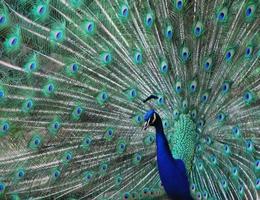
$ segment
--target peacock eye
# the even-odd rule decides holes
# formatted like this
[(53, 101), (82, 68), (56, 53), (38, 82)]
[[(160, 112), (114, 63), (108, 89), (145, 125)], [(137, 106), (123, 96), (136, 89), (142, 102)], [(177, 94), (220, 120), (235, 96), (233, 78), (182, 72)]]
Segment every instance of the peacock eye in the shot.
[(121, 16), (126, 17), (128, 17), (129, 13), (129, 8), (125, 5), (124, 4), (121, 8)]
[(30, 70), (34, 70), (36, 67), (36, 63), (32, 62), (29, 66)]
[(203, 169), (203, 165), (200, 161), (198, 165), (198, 166), (200, 170)]
[(232, 169), (232, 173), (235, 177), (238, 173), (238, 171), (237, 167), (233, 167)]
[(130, 198), (130, 195), (127, 191), (124, 195), (124, 199), (126, 199)]
[(119, 184), (122, 180), (122, 178), (120, 177), (119, 178), (118, 176), (117, 181)]
[(57, 173), (56, 171), (54, 174), (55, 177), (58, 177), (59, 175), (58, 171)]
[(145, 20), (145, 24), (149, 29), (153, 24), (153, 15), (150, 13), (149, 12), (146, 16)]
[(160, 64), (160, 71), (162, 74), (166, 74), (168, 72), (169, 66), (168, 68), (168, 63), (166, 61), (162, 61)]
[(246, 9), (246, 16), (250, 16), (252, 13), (252, 9), (250, 7)]
[(228, 154), (229, 152), (230, 154), (230, 148), (226, 143), (224, 146), (224, 152)]
[(201, 193), (199, 191), (197, 194), (197, 199), (201, 199)]
[(217, 121), (219, 122), (223, 122), (225, 120), (225, 116), (224, 113), (221, 112), (217, 114), (216, 117)]
[(204, 190), (203, 195), (204, 199), (207, 199), (208, 195), (209, 194), (205, 191)]
[(24, 172), (22, 171), (21, 170), (18, 174), (19, 177), (23, 177), (24, 176)]
[(189, 59), (190, 55), (189, 49), (187, 47), (183, 47), (181, 53), (181, 57), (184, 62), (185, 62)]
[(202, 22), (198, 21), (195, 26), (193, 32), (195, 36), (196, 37), (200, 37), (202, 35), (203, 31), (203, 26)]
[(177, 1), (176, 2), (176, 6), (177, 10), (182, 10), (183, 8), (183, 0), (179, 0)]
[(135, 64), (139, 64), (142, 63), (142, 53), (138, 51), (136, 53), (135, 51), (134, 58), (134, 62)]
[(41, 144), (40, 143), (40, 138), (39, 140), (38, 138), (34, 140), (34, 144), (37, 145)]
[(4, 133), (8, 132), (9, 128), (9, 123), (8, 122), (4, 122), (2, 125), (2, 130)]
[(195, 119), (197, 115), (197, 111), (196, 110), (192, 110), (191, 113), (192, 118)]
[(192, 93), (196, 92), (197, 86), (197, 81), (195, 80), (191, 82), (190, 87), (190, 92)]
[(209, 95), (208, 93), (204, 93), (201, 97), (201, 101), (202, 103), (206, 103), (208, 101)]
[(86, 145), (90, 144), (90, 140), (88, 138), (85, 140), (85, 144), (88, 144)]
[(139, 114), (136, 118), (136, 120), (139, 124), (142, 120), (142, 119), (140, 115)]
[(108, 133), (110, 136), (114, 133), (113, 132), (112, 130), (109, 130)]
[(204, 63), (203, 65), (204, 69), (206, 72), (210, 71), (210, 70), (212, 67), (212, 62), (213, 64), (212, 58), (207, 58)]
[(49, 92), (53, 92), (54, 90), (54, 85), (53, 84), (49, 84), (47, 87), (47, 88)]
[(244, 101), (246, 104), (246, 105), (250, 105), (254, 100), (254, 96), (252, 92), (250, 91), (246, 91), (248, 92), (245, 92), (243, 97)]
[(74, 63), (72, 64), (71, 65), (71, 71), (73, 72), (77, 72), (78, 70), (78, 64)]
[(221, 180), (221, 184), (224, 188), (227, 187), (227, 184), (226, 180), (222, 179), (224, 180)]
[(0, 183), (0, 192), (3, 192), (5, 189), (5, 184), (1, 182)]
[(247, 19), (248, 19), (252, 18), (256, 10), (256, 6), (253, 4), (251, 4), (247, 6), (245, 10), (245, 15)]
[(159, 98), (157, 100), (157, 104), (160, 106), (164, 105), (165, 101), (163, 96), (159, 96)]
[(248, 59), (252, 54), (253, 48), (250, 46), (249, 46), (246, 48), (245, 55)]
[(17, 37), (12, 37), (9, 39), (9, 43), (11, 47), (12, 46), (16, 45), (18, 41)]
[(166, 119), (164, 119), (163, 122), (163, 126), (165, 129), (169, 127), (169, 121)]
[(235, 53), (235, 50), (233, 49), (231, 49), (227, 51), (225, 55), (225, 60), (228, 62), (232, 61), (233, 57)]
[(105, 52), (100, 55), (100, 59), (101, 63), (105, 66), (111, 63), (112, 61), (112, 54), (109, 52)]
[(107, 54), (104, 55), (104, 60), (105, 62), (109, 62), (111, 59), (111, 55), (107, 53)]
[(27, 107), (27, 108), (31, 108), (33, 104), (31, 100), (28, 100), (27, 105), (26, 103)]
[(207, 61), (204, 66), (205, 66), (205, 69), (208, 69), (210, 65), (209, 61), (208, 63)]
[(228, 9), (225, 7), (223, 8), (219, 11), (217, 15), (217, 19), (219, 22), (223, 22), (227, 20), (227, 17)]
[(178, 81), (176, 84), (175, 89), (176, 93), (179, 94), (182, 92), (182, 86), (181, 82)]
[(236, 126), (232, 128), (232, 132), (235, 137), (238, 137), (240, 135), (240, 131), (239, 127)]
[(204, 127), (205, 123), (203, 119), (200, 119), (197, 123), (197, 128), (200, 129)]
[(200, 34), (201, 28), (200, 27), (196, 27), (195, 30), (195, 32), (197, 35)]
[(245, 99), (248, 100), (252, 97), (251, 96), (250, 93), (246, 93), (245, 95)]
[(79, 106), (77, 109), (77, 114), (79, 114), (83, 111), (82, 110)]
[(5, 95), (4, 91), (0, 89), (0, 98), (3, 98)]
[(206, 139), (207, 144), (210, 145), (212, 141), (210, 137), (208, 136)]
[(211, 155), (211, 159), (210, 157), (212, 163), (215, 164), (217, 160), (215, 155)]
[(57, 31), (55, 34), (55, 38), (58, 40), (60, 40), (61, 39), (63, 35), (61, 31)]
[(93, 23), (89, 22), (89, 24), (88, 22), (86, 26), (87, 32), (92, 32), (93, 31), (93, 27), (94, 27)]
[(94, 33), (95, 27), (95, 22), (93, 21), (85, 21), (82, 25), (82, 30), (88, 35), (90, 35)]
[(59, 128), (59, 124), (60, 123), (56, 122), (53, 124), (54, 129), (58, 129)]
[(173, 34), (173, 27), (170, 25), (166, 27), (165, 32), (165, 37), (170, 40), (171, 38), (172, 40)]
[(107, 97), (106, 93), (103, 93), (101, 97), (102, 97), (102, 98), (104, 101)]
[(3, 125), (3, 131), (5, 131), (9, 128), (8, 127), (7, 124)]
[(193, 192), (194, 192), (196, 187), (195, 188), (195, 184), (191, 184), (191, 187), (190, 187)]
[(249, 139), (247, 140), (246, 141), (246, 149), (251, 152), (253, 149), (253, 142)]
[(69, 161), (72, 159), (72, 153), (71, 152), (67, 152), (66, 154), (65, 152), (65, 158), (68, 162)]
[(176, 108), (173, 112), (173, 117), (174, 119), (178, 119), (180, 114), (180, 113)]
[(131, 97), (136, 97), (137, 96), (137, 92), (136, 89), (132, 89), (131, 91), (130, 89), (130, 93)]
[(126, 145), (127, 145), (125, 141), (126, 140), (119, 140), (117, 144), (117, 153), (120, 154), (124, 153), (124, 152), (126, 149)]
[(227, 82), (224, 82), (221, 89), (223, 94), (227, 94), (225, 93), (229, 92), (230, 88), (230, 83), (226, 81)]
[(260, 179), (259, 177), (256, 181), (256, 186), (259, 190), (260, 186)]
[(219, 17), (218, 16), (219, 20), (223, 20), (225, 16), (226, 15), (222, 12), (220, 12)]
[(188, 101), (186, 99), (182, 102), (182, 106), (184, 110), (187, 109), (188, 105)]
[(37, 8), (37, 10), (38, 14), (42, 15), (45, 14), (46, 10), (46, 7), (42, 5), (39, 5)]
[(0, 16), (0, 24), (4, 24), (6, 20), (5, 16), (1, 15)]

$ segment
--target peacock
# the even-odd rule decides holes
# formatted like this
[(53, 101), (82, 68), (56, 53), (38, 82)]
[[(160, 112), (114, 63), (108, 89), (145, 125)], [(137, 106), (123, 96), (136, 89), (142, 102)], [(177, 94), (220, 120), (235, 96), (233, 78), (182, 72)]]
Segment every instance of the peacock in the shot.
[(80, 0), (0, 0), (0, 199), (22, 200), (53, 199), (76, 200), (82, 199), (97, 200), (164, 200), (168, 199), (255, 200), (260, 199), (260, 37), (259, 0)]

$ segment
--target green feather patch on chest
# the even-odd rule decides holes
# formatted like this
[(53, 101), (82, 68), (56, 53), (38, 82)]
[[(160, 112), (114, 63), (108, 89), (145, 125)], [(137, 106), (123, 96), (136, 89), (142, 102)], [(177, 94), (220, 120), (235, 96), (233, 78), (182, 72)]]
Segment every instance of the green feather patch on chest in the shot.
[(174, 126), (174, 131), (168, 134), (169, 145), (173, 156), (176, 159), (180, 159), (184, 161), (187, 171), (190, 172), (194, 155), (195, 146), (196, 142), (196, 127), (193, 121), (190, 116), (191, 115), (181, 114), (178, 120), (175, 121)]

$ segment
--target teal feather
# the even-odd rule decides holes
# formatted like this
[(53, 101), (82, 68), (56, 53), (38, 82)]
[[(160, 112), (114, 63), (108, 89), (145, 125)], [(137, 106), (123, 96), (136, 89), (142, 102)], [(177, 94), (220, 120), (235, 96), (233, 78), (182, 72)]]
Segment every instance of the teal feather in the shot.
[[(260, 144), (259, 140), (260, 122), (260, 69), (259, 65), (260, 51), (259, 0), (211, 1), (164, 0), (158, 1), (102, 0), (91, 1), (87, 0), (0, 0), (0, 195), (0, 199), (98, 199), (102, 200), (121, 199), (167, 199), (157, 168), (156, 136), (152, 129), (142, 130), (144, 122), (144, 114), (151, 106), (161, 116), (164, 129), (173, 158), (182, 159), (188, 172), (191, 193), (194, 199), (260, 199)], [(157, 95), (157, 99), (144, 104), (143, 100), (152, 94)]]

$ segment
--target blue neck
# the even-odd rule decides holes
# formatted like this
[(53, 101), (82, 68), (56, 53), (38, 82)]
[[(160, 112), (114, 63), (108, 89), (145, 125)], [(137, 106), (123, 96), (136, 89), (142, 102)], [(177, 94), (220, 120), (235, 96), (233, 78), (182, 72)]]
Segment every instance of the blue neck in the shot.
[(156, 131), (156, 137), (157, 153), (157, 157), (159, 153), (160, 156), (166, 157), (166, 155), (168, 159), (172, 159), (174, 160), (174, 158), (172, 156), (171, 151), (169, 146), (168, 141), (164, 133), (164, 132), (163, 128), (162, 123), (160, 123), (155, 127)]
[(190, 200), (192, 199), (190, 195), (189, 186), (189, 180), (188, 182), (187, 172), (183, 161), (179, 159), (174, 159), (171, 152), (168, 142), (168, 141), (164, 133), (163, 128), (161, 121), (155, 125), (156, 133), (157, 156), (157, 161), (160, 178), (166, 192), (171, 199), (178, 200)]

